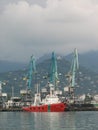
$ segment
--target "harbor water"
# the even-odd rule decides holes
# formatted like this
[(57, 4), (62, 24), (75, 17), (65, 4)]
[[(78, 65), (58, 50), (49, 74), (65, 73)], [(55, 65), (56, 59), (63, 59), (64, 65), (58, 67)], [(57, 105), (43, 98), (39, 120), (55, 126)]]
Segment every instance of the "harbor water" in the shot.
[(58, 113), (54, 112), (48, 113), (50, 112), (44, 113), (38, 113), (20, 112), (0, 112), (0, 130), (98, 130), (98, 112), (96, 111), (83, 111), (79, 112), (64, 112)]

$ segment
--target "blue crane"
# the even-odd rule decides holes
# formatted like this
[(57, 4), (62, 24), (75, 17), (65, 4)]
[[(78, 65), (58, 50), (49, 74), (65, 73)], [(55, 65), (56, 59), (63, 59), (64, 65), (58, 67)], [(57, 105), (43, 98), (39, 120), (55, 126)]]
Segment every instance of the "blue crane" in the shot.
[(27, 83), (27, 89), (30, 90), (31, 90), (32, 80), (33, 76), (36, 72), (36, 70), (35, 57), (33, 56), (31, 56), (30, 62), (29, 71)]
[(57, 87), (58, 76), (57, 67), (57, 62), (56, 57), (54, 52), (52, 52), (51, 64), (50, 77), (50, 83), (51, 83), (55, 86), (53, 87)]
[(74, 98), (74, 90), (76, 83), (75, 81), (76, 77), (76, 73), (79, 68), (78, 57), (78, 53), (76, 48), (75, 47), (73, 54), (72, 63), (71, 64), (71, 68), (67, 76), (68, 78), (69, 84), (68, 88), (70, 89), (68, 89), (69, 95), (71, 98)]
[(77, 49), (75, 48), (74, 50), (73, 57), (72, 61), (70, 75), (71, 73), (71, 87), (75, 87), (75, 83), (76, 73), (79, 68), (78, 55)]

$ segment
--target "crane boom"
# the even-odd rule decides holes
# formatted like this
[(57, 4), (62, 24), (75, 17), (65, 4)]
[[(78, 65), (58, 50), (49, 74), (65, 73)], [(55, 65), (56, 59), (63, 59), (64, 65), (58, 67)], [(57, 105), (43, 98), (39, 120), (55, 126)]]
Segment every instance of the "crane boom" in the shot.
[(56, 57), (54, 52), (52, 52), (51, 65), (51, 70), (50, 79), (50, 83), (52, 83), (56, 88), (56, 86), (58, 79), (57, 65), (57, 62)]
[(31, 56), (30, 63), (29, 71), (28, 78), (28, 82), (27, 80), (28, 86), (27, 85), (28, 89), (31, 89), (32, 82), (33, 74), (36, 73), (36, 69), (35, 58), (34, 56)]
[(74, 50), (72, 63), (71, 68), (71, 73), (72, 79), (71, 86), (74, 87), (75, 86), (75, 82), (76, 72), (79, 68), (78, 55), (77, 49), (75, 48)]

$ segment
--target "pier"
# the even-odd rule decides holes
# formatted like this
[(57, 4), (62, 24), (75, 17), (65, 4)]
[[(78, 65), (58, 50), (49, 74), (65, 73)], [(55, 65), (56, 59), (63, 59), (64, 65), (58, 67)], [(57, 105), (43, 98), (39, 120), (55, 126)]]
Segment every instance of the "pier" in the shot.
[(0, 112), (22, 112), (23, 111), (22, 108), (0, 108)]
[[(66, 108), (65, 112), (70, 111), (98, 111), (98, 107), (96, 107), (92, 104), (70, 104), (69, 106), (68, 104), (67, 110)], [(0, 108), (0, 112), (23, 112), (22, 108), (21, 107), (17, 108), (12, 107), (10, 108)]]
[(92, 104), (71, 104), (69, 105), (68, 106), (67, 111), (98, 111), (98, 107), (96, 107)]

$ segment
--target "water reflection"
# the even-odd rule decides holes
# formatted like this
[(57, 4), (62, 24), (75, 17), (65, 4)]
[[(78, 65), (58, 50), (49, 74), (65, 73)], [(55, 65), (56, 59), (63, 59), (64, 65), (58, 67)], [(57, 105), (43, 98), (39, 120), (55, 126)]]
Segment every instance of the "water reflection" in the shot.
[(0, 113), (0, 130), (17, 130), (15, 129), (20, 130), (76, 130), (75, 127), (75, 114), (73, 113), (68, 113), (64, 112), (58, 113), (35, 113), (19, 112), (2, 112), (4, 113)]
[(43, 128), (47, 130), (65, 130), (63, 129), (68, 130), (76, 130), (75, 125), (75, 113), (71, 112), (73, 113), (67, 113), (63, 112), (65, 113), (34, 113), (34, 118), (35, 116), (34, 120), (35, 118), (35, 129), (38, 130), (43, 130)]
[(98, 128), (98, 112), (66, 112), (56, 113), (58, 112), (52, 113), (54, 112), (48, 113), (38, 113), (20, 112), (0, 112), (0, 130), (97, 130)]

